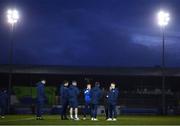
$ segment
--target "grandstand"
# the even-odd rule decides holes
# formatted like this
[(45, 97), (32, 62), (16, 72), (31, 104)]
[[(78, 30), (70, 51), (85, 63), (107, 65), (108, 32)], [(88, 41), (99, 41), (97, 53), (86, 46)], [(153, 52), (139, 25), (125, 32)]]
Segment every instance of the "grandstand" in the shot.
[[(113, 68), (80, 67), (74, 67), (52, 66), (23, 66), (13, 65), (13, 76), (11, 88), (12, 89), (11, 98), (11, 113), (20, 114), (31, 114), (35, 112), (35, 108), (34, 103), (36, 93), (35, 90), (35, 83), (41, 79), (41, 78), (45, 78), (47, 80), (46, 91), (48, 98), (47, 105), (44, 110), (46, 113), (57, 114), (61, 108), (58, 103), (57, 95), (59, 86), (63, 80), (77, 80), (79, 84), (80, 89), (84, 89), (88, 79), (92, 84), (96, 81), (101, 82), (101, 89), (107, 90), (109, 85), (111, 81), (117, 83), (120, 93), (119, 101), (118, 106), (118, 113), (127, 115), (128, 114), (147, 114), (156, 115), (161, 114), (162, 110), (162, 92), (161, 88), (162, 74), (161, 68), (157, 67), (151, 68), (142, 67), (136, 68), (125, 67), (121, 68)], [(180, 69), (172, 68), (165, 68), (166, 80), (165, 86), (166, 90), (166, 110), (167, 114), (172, 115), (176, 115), (180, 114), (180, 85), (179, 87), (180, 79), (179, 80), (180, 73)], [(0, 82), (2, 87), (7, 87), (8, 81), (9, 65), (0, 65)], [(99, 114), (103, 114), (104, 110), (103, 109), (104, 101), (102, 98), (101, 106), (99, 109)], [(80, 108), (82, 108), (83, 102), (82, 94), (80, 97)]]

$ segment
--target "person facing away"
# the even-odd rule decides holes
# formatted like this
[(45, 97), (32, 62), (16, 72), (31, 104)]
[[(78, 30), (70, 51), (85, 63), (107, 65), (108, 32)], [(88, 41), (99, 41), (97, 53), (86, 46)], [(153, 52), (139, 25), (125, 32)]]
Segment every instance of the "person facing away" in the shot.
[(92, 115), (90, 114), (91, 112), (91, 98), (90, 94), (91, 90), (91, 85), (92, 84), (88, 83), (86, 88), (83, 93), (84, 93), (84, 99), (85, 103), (84, 112), (84, 118), (83, 118), (85, 121), (86, 117), (87, 114)]
[(117, 88), (115, 88), (115, 83), (111, 83), (109, 92), (108, 92), (107, 96), (108, 110), (108, 117), (107, 121), (116, 121), (117, 114), (116, 109), (116, 107), (118, 99), (119, 92)]
[(68, 97), (69, 99), (68, 94), (68, 88), (69, 82), (65, 80), (61, 86), (60, 85), (60, 90), (59, 94), (60, 98), (60, 102), (62, 106), (61, 113), (61, 120), (68, 120), (67, 115), (67, 111), (66, 113), (68, 105), (69, 104)]
[(5, 89), (1, 89), (3, 90), (0, 90), (0, 107), (1, 113), (0, 114), (2, 119), (5, 118), (5, 113), (8, 100), (8, 95), (6, 90)]
[(45, 88), (46, 80), (42, 80), (36, 84), (37, 94), (36, 100), (37, 98), (36, 105), (36, 119), (38, 120), (42, 120), (43, 119), (42, 116), (43, 110), (42, 110), (44, 105), (45, 99), (46, 101)]
[[(77, 82), (76, 81), (72, 81), (72, 85), (70, 85), (69, 90), (69, 100), (70, 114), (70, 119), (79, 120), (78, 113), (78, 97), (80, 93), (80, 92), (77, 86)], [(74, 113), (75, 116), (73, 118), (73, 111)]]
[(108, 90), (104, 88), (103, 91), (103, 102), (105, 110), (104, 113), (105, 111), (105, 117), (107, 121), (108, 118), (108, 108), (107, 95), (110, 89)]
[(93, 87), (90, 94), (91, 98), (91, 113), (92, 117), (91, 120), (95, 121), (99, 120), (95, 117), (97, 117), (97, 113), (98, 105), (102, 96), (102, 92), (100, 88), (100, 84), (101, 83), (97, 82), (95, 83), (95, 87)]

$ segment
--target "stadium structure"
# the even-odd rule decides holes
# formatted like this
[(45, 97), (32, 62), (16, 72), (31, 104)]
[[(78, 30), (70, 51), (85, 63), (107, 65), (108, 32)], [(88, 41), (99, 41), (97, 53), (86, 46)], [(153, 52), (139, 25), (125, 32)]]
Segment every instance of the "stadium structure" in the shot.
[[(35, 113), (35, 94), (36, 96), (35, 84), (42, 78), (47, 80), (46, 91), (48, 96), (48, 100), (44, 109), (45, 113), (52, 114), (57, 114), (61, 111), (61, 106), (59, 105), (58, 98), (59, 87), (62, 83), (64, 79), (70, 81), (74, 80), (78, 81), (78, 87), (82, 90), (86, 87), (86, 83), (89, 82), (93, 84), (97, 81), (101, 82), (101, 87), (104, 91), (108, 89), (110, 83), (115, 82), (120, 92), (119, 100), (117, 110), (119, 114), (126, 115), (130, 114), (147, 115), (157, 115), (162, 114), (162, 71), (160, 67), (122, 67), (117, 68), (109, 67), (108, 68), (102, 67), (83, 67), (47, 66), (18, 65), (14, 65), (12, 68), (12, 85), (10, 85), (11, 89), (11, 98), (10, 113), (19, 114), (31, 114)], [(166, 68), (165, 71), (166, 80), (165, 81), (165, 105), (167, 115), (176, 115), (180, 114), (180, 85), (179, 87), (180, 79), (180, 68)], [(8, 87), (8, 77), (10, 70), (8, 65), (0, 65), (0, 79), (1, 87), (6, 88)], [(98, 111), (99, 114), (104, 114), (104, 101), (103, 98)], [(80, 111), (83, 106), (83, 97), (81, 94), (80, 99)]]

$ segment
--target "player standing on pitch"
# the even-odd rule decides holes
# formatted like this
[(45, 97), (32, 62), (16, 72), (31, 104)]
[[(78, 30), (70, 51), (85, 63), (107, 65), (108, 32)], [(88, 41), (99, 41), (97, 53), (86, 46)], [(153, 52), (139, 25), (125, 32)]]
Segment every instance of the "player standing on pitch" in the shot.
[(88, 82), (87, 87), (84, 91), (84, 98), (85, 102), (84, 115), (84, 119), (83, 117), (84, 121), (86, 118), (87, 113), (88, 114), (92, 115), (90, 114), (91, 112), (91, 98), (90, 94), (91, 90), (91, 84), (89, 83)]
[(61, 104), (62, 105), (61, 116), (61, 120), (68, 120), (66, 111), (69, 103), (68, 98), (69, 98), (68, 95), (68, 85), (69, 85), (68, 81), (64, 81), (63, 85), (61, 85), (60, 90), (60, 94), (59, 92)]
[(46, 80), (42, 80), (36, 84), (37, 86), (37, 96), (36, 101), (37, 99), (36, 104), (36, 119), (38, 120), (42, 120), (43, 118), (42, 117), (43, 109), (42, 111), (44, 103), (46, 99), (45, 90), (45, 88)]
[[(69, 96), (69, 100), (70, 112), (70, 119), (79, 120), (78, 113), (78, 96), (80, 93), (79, 89), (77, 87), (77, 83), (78, 82), (74, 81), (73, 81), (71, 86), (70, 84), (69, 90), (69, 94), (68, 92)], [(75, 112), (75, 116), (73, 118), (73, 110)]]
[(108, 101), (107, 103), (108, 98), (107, 100), (107, 95), (110, 89), (108, 90), (104, 89), (103, 92), (103, 100), (105, 111), (105, 117), (107, 121), (108, 117)]
[(107, 95), (108, 107), (108, 117), (107, 121), (116, 121), (117, 114), (116, 109), (117, 102), (118, 98), (119, 92), (117, 88), (115, 88), (115, 83), (111, 83), (110, 88), (110, 90)]
[(90, 94), (91, 98), (91, 113), (92, 117), (91, 120), (95, 121), (99, 120), (95, 117), (97, 117), (97, 113), (98, 105), (100, 101), (102, 94), (102, 92), (100, 88), (100, 83), (98, 82), (96, 82), (95, 85), (94, 89), (93, 87)]
[(2, 119), (5, 118), (5, 113), (8, 99), (7, 91), (3, 89), (0, 91), (0, 106), (1, 114), (0, 112), (1, 116)]

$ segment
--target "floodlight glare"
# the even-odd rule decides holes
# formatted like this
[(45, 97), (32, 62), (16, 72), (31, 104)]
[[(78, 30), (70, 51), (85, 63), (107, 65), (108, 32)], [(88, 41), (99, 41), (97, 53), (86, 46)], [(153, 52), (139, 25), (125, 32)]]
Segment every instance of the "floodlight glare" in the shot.
[(18, 22), (19, 18), (19, 14), (17, 10), (13, 9), (15, 10), (9, 9), (7, 12), (7, 19), (8, 23), (12, 24), (12, 25)]
[(168, 25), (170, 18), (169, 13), (162, 11), (160, 11), (157, 16), (158, 18), (158, 24), (163, 27), (164, 26)]
[[(12, 76), (13, 66), (12, 68), (13, 60), (13, 47), (14, 43), (13, 36), (14, 38), (15, 27), (14, 27), (17, 22), (18, 22), (20, 17), (19, 14), (18, 10), (14, 9), (8, 9), (6, 13), (7, 23), (11, 24), (10, 25), (10, 30), (11, 34), (10, 41), (10, 45), (11, 47), (9, 51), (10, 51), (9, 54), (9, 79), (8, 90), (11, 91), (12, 81)], [(7, 105), (8, 111), (10, 111), (10, 100), (8, 100), (8, 104)]]
[(163, 28), (161, 29), (162, 31), (162, 62), (161, 60), (162, 66), (161, 65), (162, 69), (162, 113), (165, 114), (166, 114), (166, 106), (165, 108), (166, 104), (166, 96), (165, 91), (166, 93), (165, 89), (166, 91), (165, 86), (165, 82), (166, 78), (165, 74), (164, 70), (165, 72), (165, 28), (168, 24), (170, 19), (170, 17), (169, 13), (168, 13), (164, 11), (159, 11), (157, 15), (158, 25)]

